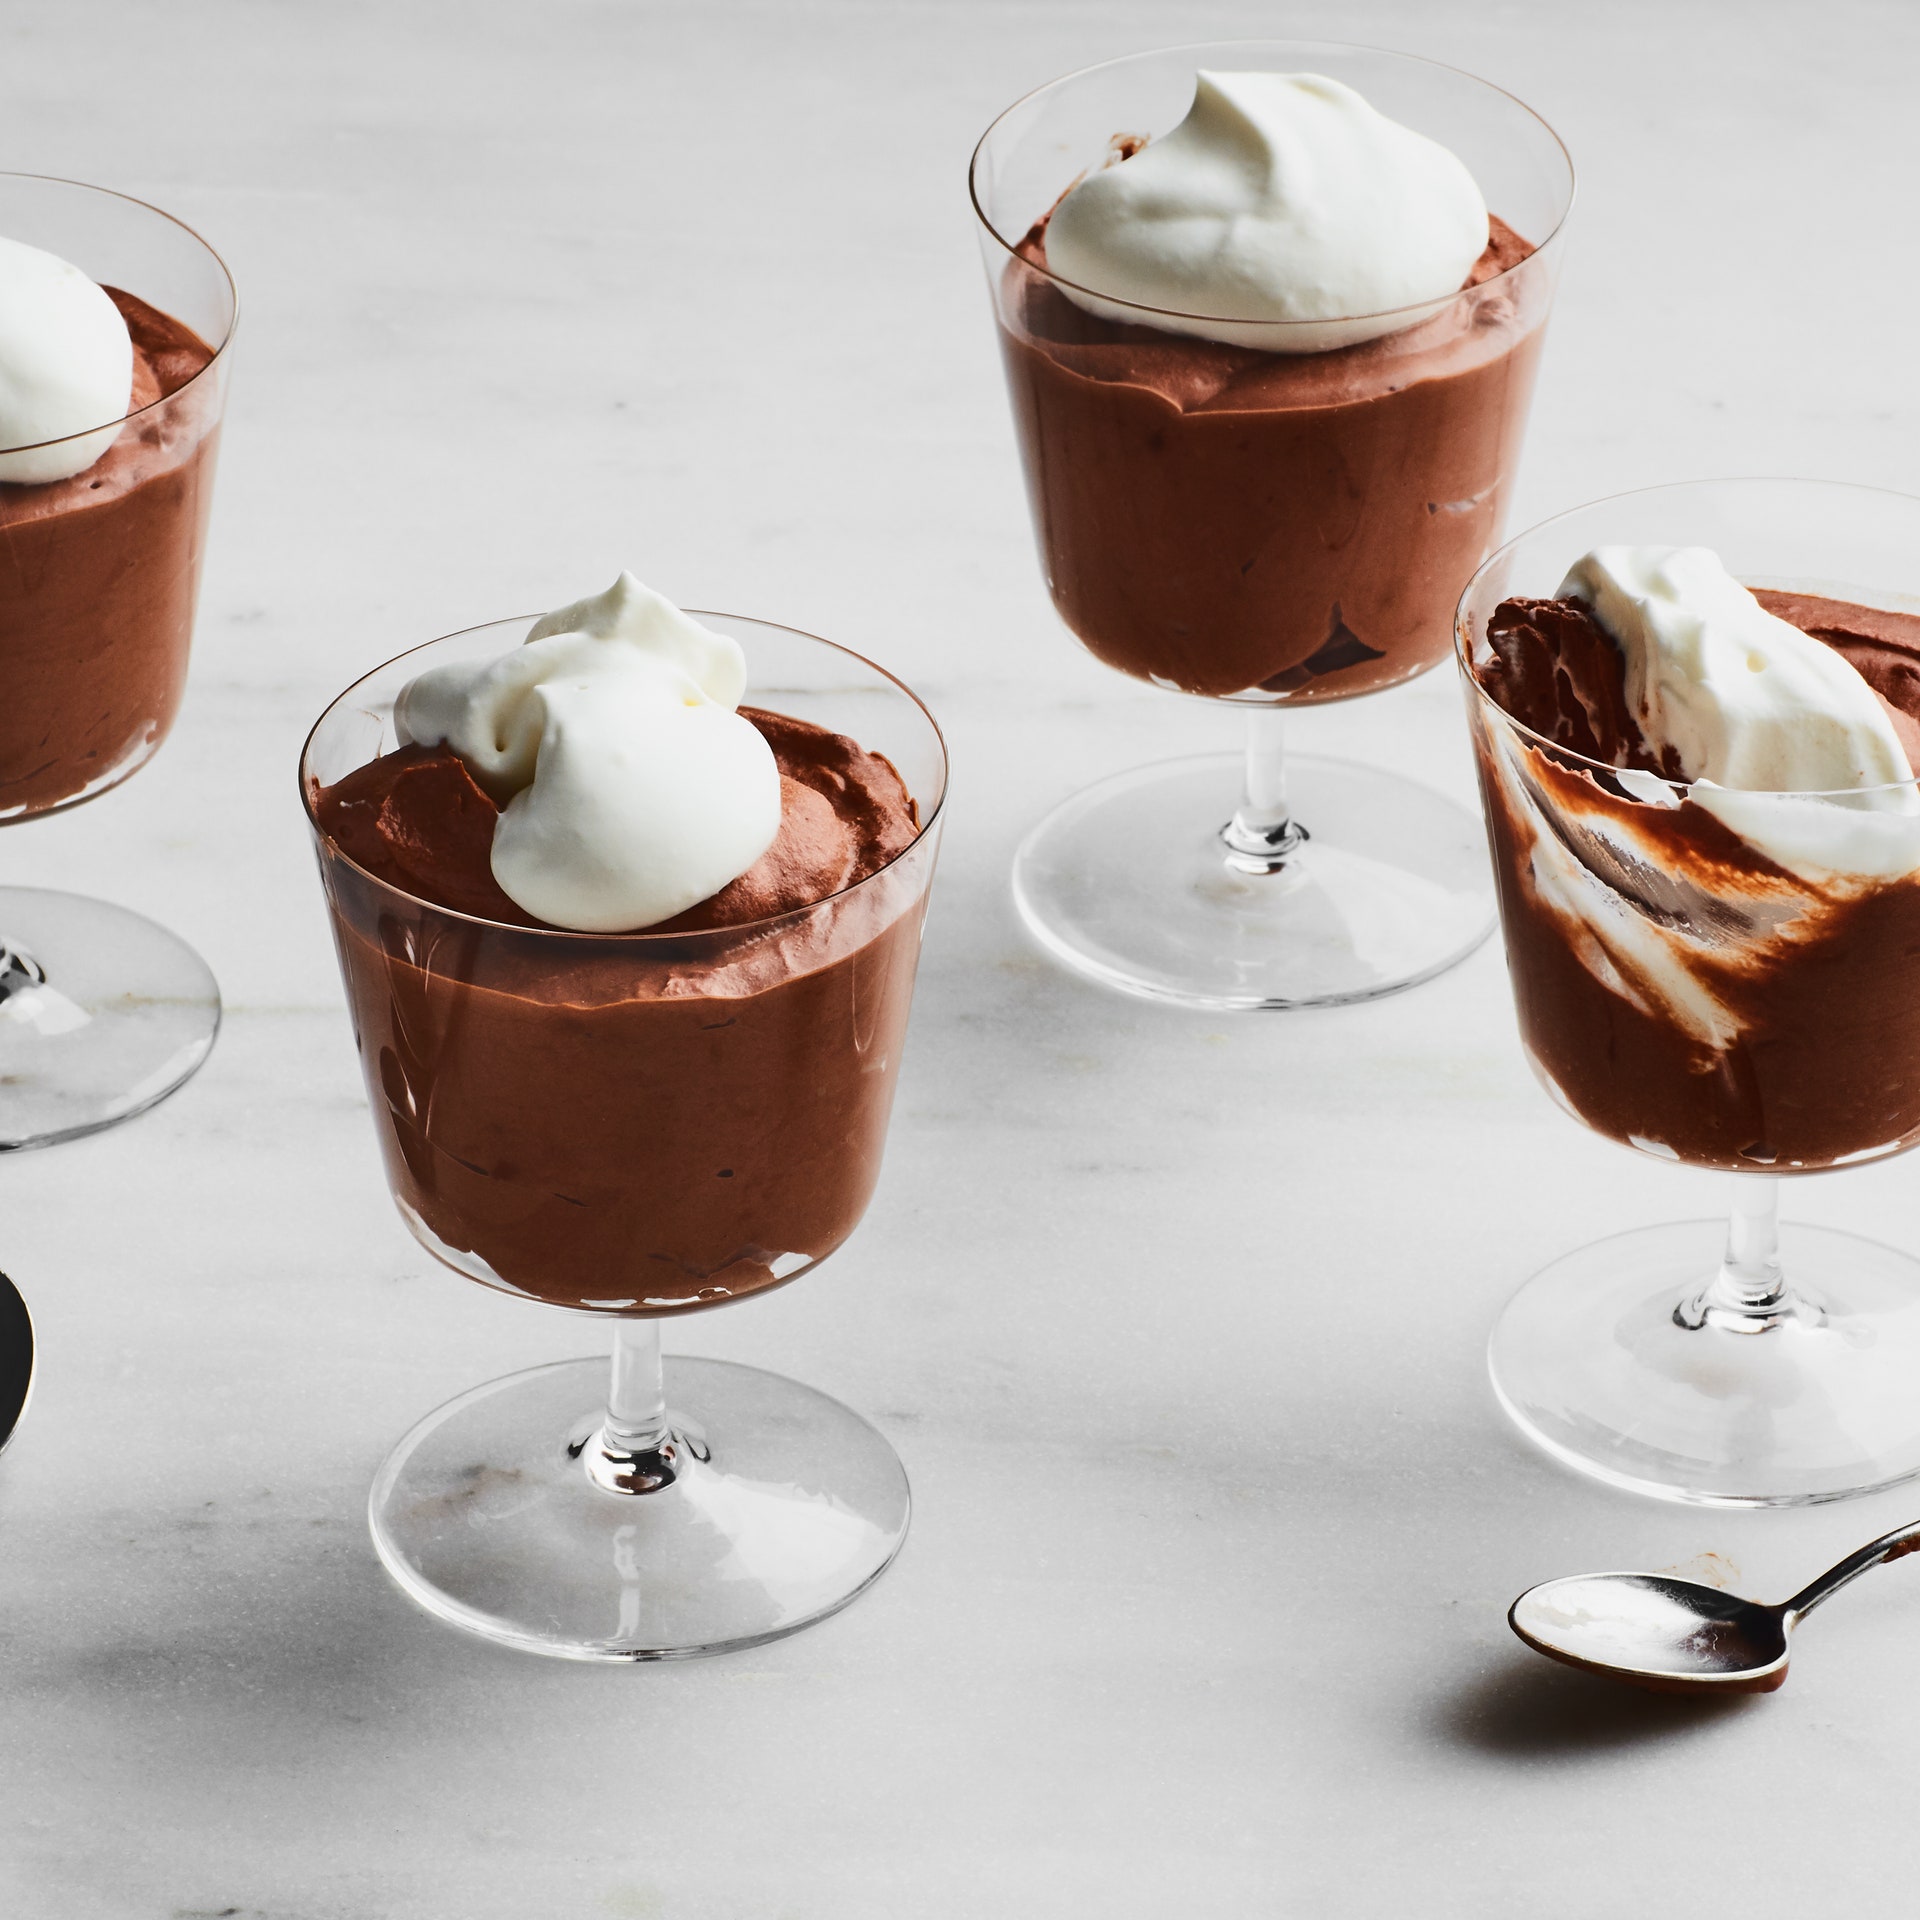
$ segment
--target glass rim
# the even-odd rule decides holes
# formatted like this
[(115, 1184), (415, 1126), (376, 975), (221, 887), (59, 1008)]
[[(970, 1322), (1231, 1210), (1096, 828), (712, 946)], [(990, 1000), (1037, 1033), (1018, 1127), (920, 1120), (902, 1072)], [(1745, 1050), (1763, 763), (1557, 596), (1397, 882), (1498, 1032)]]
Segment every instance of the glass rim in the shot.
[(745, 621), (808, 641), (845, 657), (874, 672), (912, 703), (930, 728), (940, 756), (940, 792), (909, 843), (870, 874), (815, 901), (774, 914), (715, 927), (666, 931), (653, 927), (607, 932), (499, 921), (448, 907), (375, 875), (348, 856), (315, 817), (307, 768), (317, 735), (331, 716), (362, 686), (399, 663), (439, 645), (501, 627), (528, 625), (547, 616), (537, 613), (502, 617), (418, 643), (368, 669), (328, 702), (306, 734), (295, 771), (302, 805), (310, 830), (327, 851), (373, 886), (396, 898), (466, 925), (526, 936), (569, 941), (653, 943), (663, 947), (676, 942), (710, 942), (755, 936), (807, 917), (824, 906), (859, 894), (920, 848), (944, 812), (950, 783), (951, 761), (944, 732), (926, 703), (899, 677), (855, 650), (806, 631), (750, 615), (689, 607), (679, 609), (691, 618)]
[[(1546, 252), (1565, 230), (1578, 194), (1578, 178), (1570, 152), (1553, 125), (1518, 96), (1479, 75), (1421, 55), (1361, 43), (1317, 40), (1253, 40), (1206, 41), (1146, 49), (1075, 69), (1032, 88), (997, 114), (977, 141), (968, 166), (968, 193), (977, 221), (1009, 257), (1050, 282), (1106, 304), (1145, 315), (1223, 325), (1301, 330), (1406, 316), (1409, 326), (1466, 296), (1500, 286)], [(1567, 197), (1551, 230), (1519, 261), (1475, 285), (1397, 307), (1361, 313), (1267, 320), (1145, 305), (1086, 286), (1024, 259), (1018, 252), (1019, 240), (1008, 240), (982, 206), (978, 186), (981, 156), (996, 130), (1015, 112), (1046, 93), (1092, 75), (1164, 54), (1203, 53), (1213, 49), (1266, 46), (1382, 56), (1465, 79), (1510, 102), (1547, 133), (1567, 169)]]
[[(51, 448), (120, 428), (179, 399), (213, 372), (228, 350), (239, 328), (240, 297), (237, 283), (224, 257), (194, 228), (179, 217), (135, 195), (81, 180), (0, 168), (0, 181), (28, 181), (73, 188), (117, 199), (153, 214), (180, 230), (201, 247), (216, 265), (228, 289), (232, 311), (221, 340), (213, 346), (208, 363), (178, 388), (120, 416), (74, 432), (38, 442), (0, 447), (0, 454), (22, 453)], [(9, 485), (58, 485), (58, 480), (47, 482), (14, 482)]]
[[(1653, 780), (1685, 798), (1697, 787), (1709, 792), (1749, 794), (1762, 799), (1841, 800), (1920, 790), (1920, 768), (1911, 779), (1860, 787), (1824, 790), (1731, 788), (1705, 779), (1677, 780), (1600, 761), (1545, 737), (1507, 711), (1482, 684), (1474, 667), (1467, 627), (1469, 604), (1483, 577), (1524, 542), (1574, 517), (1623, 502), (1698, 488), (1765, 486), (1814, 487), (1905, 501), (1920, 510), (1920, 496), (1865, 483), (1788, 475), (1729, 475), (1660, 483), (1610, 494), (1554, 514), (1506, 540), (1485, 559), (1469, 579), (1456, 606), (1453, 636), (1454, 656), (1471, 697), (1515, 735), (1582, 771), (1617, 776), (1626, 773)], [(1916, 580), (1920, 583), (1920, 564), (1916, 564)]]

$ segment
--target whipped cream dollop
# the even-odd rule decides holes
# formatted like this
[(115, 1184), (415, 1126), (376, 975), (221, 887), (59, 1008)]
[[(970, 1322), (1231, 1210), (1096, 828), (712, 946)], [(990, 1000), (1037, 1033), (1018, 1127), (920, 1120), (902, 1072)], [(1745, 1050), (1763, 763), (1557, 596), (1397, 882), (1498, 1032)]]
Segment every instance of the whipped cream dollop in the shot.
[(745, 687), (745, 658), (734, 640), (704, 628), (625, 571), (607, 592), (542, 617), (519, 647), (491, 662), (435, 667), (405, 686), (396, 703), (395, 724), (401, 743), (449, 747), (502, 806), (490, 859), (501, 889), (526, 912), (555, 926), (590, 932), (634, 931), (664, 921), (716, 893), (751, 867), (773, 842), (781, 823), (781, 782), (773, 751), (758, 730), (735, 710)]
[[(1342, 82), (1314, 74), (1201, 71), (1188, 117), (1132, 157), (1081, 178), (1053, 211), (1046, 232), (1047, 264), (1077, 303), (1111, 318), (1274, 352), (1321, 352), (1383, 335), (1423, 317), (1409, 311), (1457, 294), (1489, 240), (1487, 206), (1470, 172), (1450, 150), (1383, 115)], [(1101, 294), (1158, 312), (1131, 313), (1097, 298)]]
[(0, 482), (41, 484), (81, 474), (106, 452), (130, 406), (134, 350), (126, 323), (111, 298), (80, 270), (51, 253), (0, 236)]
[(1687, 778), (1745, 790), (1828, 792), (1910, 781), (1914, 775), (1887, 712), (1864, 678), (1839, 652), (1765, 609), (1706, 547), (1610, 547), (1597, 548), (1573, 564), (1558, 594), (1586, 605), (1624, 654), (1626, 702), (1652, 745), (1675, 748)]
[[(1625, 701), (1652, 748), (1675, 750), (1695, 801), (1779, 864), (1806, 877), (1890, 877), (1920, 865), (1920, 801), (1910, 763), (1886, 708), (1860, 673), (1841, 653), (1764, 609), (1709, 548), (1620, 546), (1595, 549), (1573, 564), (1558, 595), (1585, 604), (1625, 656)], [(1622, 777), (1656, 801), (1662, 784), (1650, 776)]]

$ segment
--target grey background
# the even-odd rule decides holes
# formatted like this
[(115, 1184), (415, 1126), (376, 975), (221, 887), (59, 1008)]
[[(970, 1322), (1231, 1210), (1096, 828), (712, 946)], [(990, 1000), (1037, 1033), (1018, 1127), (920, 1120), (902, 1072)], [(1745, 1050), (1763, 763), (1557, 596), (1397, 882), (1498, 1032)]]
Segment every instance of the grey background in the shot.
[[(1088, 989), (1039, 960), (1013, 922), (1005, 872), (1025, 825), (1081, 782), (1152, 756), (1233, 743), (1232, 717), (1125, 683), (1080, 652), (1051, 615), (1032, 556), (963, 186), (971, 142), (1013, 96), (1073, 65), (1179, 38), (1315, 32), (1428, 52), (1508, 85), (1565, 134), (1583, 183), (1515, 524), (1631, 484), (1724, 471), (1793, 471), (1920, 489), (1912, 367), (1915, 9), (1897, 4), (1073, 4), (125, 4), (0, 2), (0, 165), (117, 185), (200, 226), (240, 277), (245, 310), (188, 708), (155, 766), (98, 805), (0, 837), (0, 878), (92, 890), (163, 918), (202, 948), (226, 988), (229, 1026), (199, 1081), (148, 1118), (94, 1141), (0, 1163), (0, 1255), (37, 1310), (47, 1365), (32, 1420), (0, 1475), (0, 1909), (72, 1920), (364, 1920), (1269, 1913), (1604, 1916), (1648, 1905), (1764, 1917), (1906, 1891), (1920, 1668), (1913, 1573), (1876, 1575), (1810, 1628), (1784, 1694), (1716, 1712), (1619, 1696), (1524, 1657), (1501, 1620), (1516, 1589), (1555, 1572), (1717, 1555), (1749, 1590), (1775, 1593), (1920, 1505), (1915, 1491), (1790, 1516), (1687, 1513), (1590, 1488), (1528, 1451), (1491, 1406), (1480, 1349), (1503, 1296), (1554, 1252), (1619, 1226), (1716, 1209), (1714, 1183), (1606, 1148), (1554, 1113), (1520, 1061), (1497, 947), (1420, 992), (1356, 1011), (1232, 1022), (1151, 1009)], [(781, 1367), (872, 1413), (908, 1458), (919, 1507), (902, 1561), (853, 1611), (779, 1647), (701, 1665), (601, 1672), (511, 1656), (436, 1626), (389, 1589), (365, 1542), (363, 1493), (381, 1453), (420, 1412), (486, 1376), (592, 1347), (591, 1332), (433, 1268), (384, 1197), (293, 784), (303, 729), (341, 684), (417, 639), (593, 591), (624, 564), (680, 600), (780, 618), (878, 655), (924, 691), (951, 734), (955, 799), (886, 1177), (864, 1229), (817, 1277), (746, 1309), (679, 1323), (668, 1345)], [(1467, 794), (1457, 691), (1440, 676), (1300, 721), (1304, 746), (1392, 763)], [(1787, 1211), (1920, 1247), (1912, 1166), (1900, 1162), (1794, 1188)]]

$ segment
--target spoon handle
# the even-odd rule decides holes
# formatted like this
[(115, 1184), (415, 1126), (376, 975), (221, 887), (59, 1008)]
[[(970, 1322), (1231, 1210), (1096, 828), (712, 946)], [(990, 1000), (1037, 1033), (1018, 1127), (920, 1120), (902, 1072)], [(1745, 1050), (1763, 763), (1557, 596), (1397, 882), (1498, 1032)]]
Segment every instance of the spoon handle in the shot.
[(1783, 1611), (1801, 1618), (1831, 1595), (1874, 1566), (1920, 1549), (1920, 1520), (1894, 1530), (1865, 1545), (1819, 1576), (1800, 1592), (1784, 1603)]

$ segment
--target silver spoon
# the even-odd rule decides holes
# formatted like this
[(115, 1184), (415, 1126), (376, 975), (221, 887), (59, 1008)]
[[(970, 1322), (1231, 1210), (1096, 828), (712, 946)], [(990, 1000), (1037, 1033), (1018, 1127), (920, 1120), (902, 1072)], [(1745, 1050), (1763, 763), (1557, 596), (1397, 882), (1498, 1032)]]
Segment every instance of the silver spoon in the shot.
[(1858, 1549), (1785, 1602), (1770, 1606), (1695, 1583), (1662, 1575), (1618, 1572), (1571, 1576), (1536, 1586), (1515, 1600), (1507, 1616), (1515, 1633), (1532, 1648), (1560, 1662), (1652, 1690), (1695, 1694), (1772, 1691), (1786, 1680), (1789, 1632), (1817, 1605), (1872, 1567), (1920, 1549), (1920, 1521), (1890, 1532)]
[(34, 1370), (34, 1340), (31, 1319), (22, 1296), (6, 1274), (0, 1272), (0, 1452), (4, 1452), (17, 1427), (29, 1400)]

